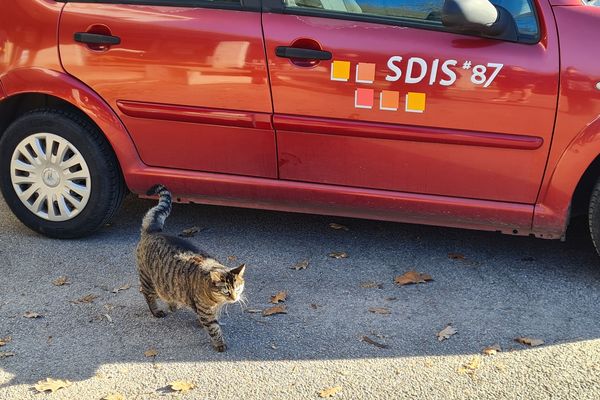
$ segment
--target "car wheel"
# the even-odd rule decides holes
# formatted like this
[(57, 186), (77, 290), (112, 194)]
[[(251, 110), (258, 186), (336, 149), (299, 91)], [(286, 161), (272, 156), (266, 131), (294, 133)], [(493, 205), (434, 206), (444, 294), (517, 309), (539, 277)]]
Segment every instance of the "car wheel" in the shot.
[(118, 209), (126, 191), (117, 160), (109, 144), (98, 129), (85, 119), (74, 113), (52, 109), (37, 109), (24, 115), (10, 125), (0, 140), (0, 188), (7, 204), (20, 221), (33, 230), (48, 236), (58, 238), (76, 238), (90, 234), (105, 224)]
[(589, 227), (593, 243), (599, 255), (600, 255), (600, 180), (598, 180), (592, 192), (589, 208)]

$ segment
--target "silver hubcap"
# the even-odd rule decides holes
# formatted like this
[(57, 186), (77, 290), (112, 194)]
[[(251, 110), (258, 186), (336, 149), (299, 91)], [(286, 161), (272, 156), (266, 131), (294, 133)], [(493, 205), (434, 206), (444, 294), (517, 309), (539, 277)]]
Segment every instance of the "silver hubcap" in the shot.
[(91, 177), (87, 164), (78, 150), (68, 141), (62, 137), (48, 133), (39, 133), (30, 136), (21, 141), (14, 151), (11, 162), (11, 179), (15, 192), (24, 205), (37, 216), (46, 220), (58, 222), (72, 219), (82, 211), (89, 200), (91, 189)]

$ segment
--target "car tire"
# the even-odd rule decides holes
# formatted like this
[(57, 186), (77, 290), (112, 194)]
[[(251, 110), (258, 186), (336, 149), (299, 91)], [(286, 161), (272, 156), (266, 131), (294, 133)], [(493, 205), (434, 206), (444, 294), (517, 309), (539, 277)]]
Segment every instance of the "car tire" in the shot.
[(20, 221), (29, 228), (46, 236), (64, 239), (77, 238), (88, 235), (105, 225), (121, 205), (126, 189), (116, 157), (107, 141), (99, 129), (82, 116), (72, 112), (47, 108), (40, 108), (23, 115), (10, 125), (0, 139), (0, 188), (7, 204)]
[(589, 210), (589, 228), (592, 240), (597, 251), (600, 256), (600, 179), (599, 179), (593, 189), (592, 194), (590, 199)]

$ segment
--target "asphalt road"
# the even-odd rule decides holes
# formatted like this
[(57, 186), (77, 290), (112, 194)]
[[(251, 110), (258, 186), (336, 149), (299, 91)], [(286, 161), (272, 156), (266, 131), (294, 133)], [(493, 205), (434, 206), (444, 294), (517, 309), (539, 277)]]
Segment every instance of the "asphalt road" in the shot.
[[(228, 265), (248, 264), (246, 290), (249, 311), (262, 310), (277, 291), (288, 291), (287, 314), (267, 317), (232, 306), (222, 320), (230, 349), (222, 355), (213, 351), (190, 311), (181, 310), (162, 319), (152, 318), (139, 291), (133, 254), (142, 215), (154, 202), (129, 198), (113, 223), (91, 238), (69, 241), (52, 240), (37, 235), (20, 224), (0, 200), (0, 336), (13, 338), (0, 351), (14, 355), (0, 359), (0, 399), (98, 399), (117, 392), (129, 399), (177, 398), (205, 399), (312, 399), (323, 389), (339, 386), (338, 399), (600, 399), (600, 264), (580, 222), (571, 230), (566, 243), (472, 231), (328, 217), (194, 205), (176, 206), (166, 228), (174, 233), (193, 226), (205, 228), (191, 240)], [(36, 394), (33, 385), (46, 377), (69, 380), (72, 385), (51, 395)], [(432, 275), (433, 281), (426, 284), (399, 287), (393, 278), (412, 269)], [(197, 386), (186, 394), (171, 393), (166, 386), (174, 380), (188, 380)], [(545, 340), (543, 345), (532, 349), (513, 341), (522, 336)], [(435, 335), (450, 323), (459, 332), (441, 343)], [(480, 355), (483, 348), (498, 343), (503, 351), (495, 356)], [(307, 258), (309, 268), (297, 271), (289, 268)], [(334, 250), (348, 253), (346, 260), (327, 257)], [(62, 275), (68, 277), (69, 285), (56, 286), (51, 283)], [(350, 231), (330, 229), (330, 221), (346, 225)], [(390, 315), (368, 312), (371, 307), (387, 308)], [(98, 296), (89, 303), (72, 303), (87, 295)], [(44, 315), (36, 319), (22, 317), (28, 311)], [(362, 340), (363, 336), (387, 347), (383, 349)], [(154, 348), (158, 355), (147, 358), (143, 352)], [(360, 287), (371, 280), (382, 288)], [(464, 259), (450, 259), (449, 252), (464, 255)], [(113, 293), (113, 289), (126, 285), (131, 288)]]

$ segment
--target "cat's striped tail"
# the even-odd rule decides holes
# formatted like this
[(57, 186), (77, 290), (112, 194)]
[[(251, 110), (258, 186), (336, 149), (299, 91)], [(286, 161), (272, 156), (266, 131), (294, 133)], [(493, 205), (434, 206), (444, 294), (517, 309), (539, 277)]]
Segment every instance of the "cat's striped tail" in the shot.
[(141, 229), (142, 233), (147, 233), (160, 232), (163, 230), (164, 222), (171, 212), (172, 206), (172, 198), (171, 194), (165, 186), (161, 185), (154, 185), (146, 194), (150, 196), (159, 194), (159, 203), (147, 212), (143, 220)]

